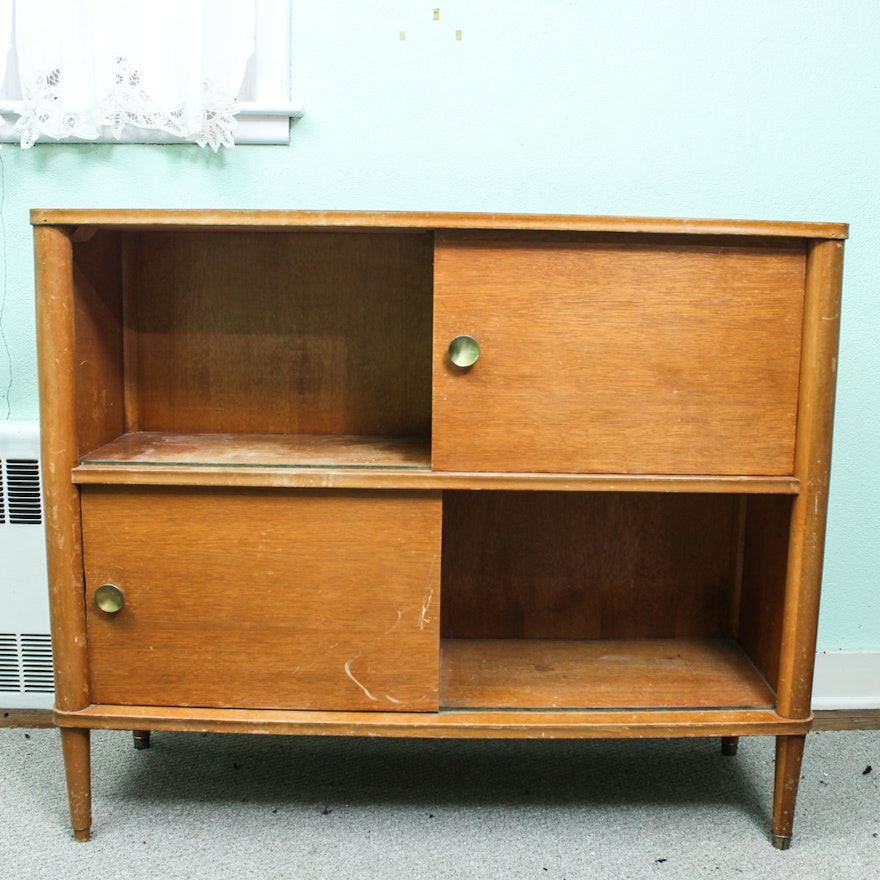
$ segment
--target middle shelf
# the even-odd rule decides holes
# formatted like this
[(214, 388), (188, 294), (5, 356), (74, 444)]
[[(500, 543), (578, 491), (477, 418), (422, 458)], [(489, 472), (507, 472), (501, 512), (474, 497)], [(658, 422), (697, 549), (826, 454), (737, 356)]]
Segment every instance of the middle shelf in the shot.
[(194, 433), (145, 431), (124, 433), (84, 454), (73, 474), (75, 484), (230, 486), (305, 488), (322, 487), (381, 489), (471, 489), (642, 492), (797, 495), (800, 481), (791, 476), (730, 476), (706, 475), (479, 472), (433, 470), (430, 436), (420, 435), (366, 435), (323, 433)]
[(84, 465), (106, 465), (163, 467), (292, 468), (343, 468), (430, 469), (430, 442), (428, 438), (404, 436), (334, 434), (198, 433), (172, 433), (151, 431), (124, 434), (83, 457)]

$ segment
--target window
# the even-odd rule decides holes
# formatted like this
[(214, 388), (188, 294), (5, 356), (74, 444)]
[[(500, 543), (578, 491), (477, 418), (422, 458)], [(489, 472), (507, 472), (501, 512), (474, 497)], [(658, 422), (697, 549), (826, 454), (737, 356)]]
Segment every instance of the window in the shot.
[[(28, 37), (38, 29), (25, 27), (35, 10), (31, 0), (0, 0), (0, 54), (8, 44), (6, 74), (0, 94), (1, 140), (29, 146), (34, 142), (79, 141), (156, 143), (195, 142), (217, 149), (223, 143), (289, 143), (289, 120), (302, 115), (301, 108), (289, 101), (290, 47), (290, 0), (229, 0), (182, 4), (173, 0), (148, 4), (107, 0), (91, 0), (73, 5), (67, 0), (45, 0), (40, 5), (43, 23), (50, 20), (57, 31), (29, 46), (16, 46), (14, 22)], [(136, 20), (135, 31), (115, 31), (114, 17), (122, 14), (124, 25)], [(200, 54), (173, 48), (175, 40), (182, 46), (202, 45)], [(92, 45), (106, 48), (102, 61), (96, 65)], [(23, 95), (21, 67), (28, 85)], [(124, 56), (139, 55), (135, 63)]]

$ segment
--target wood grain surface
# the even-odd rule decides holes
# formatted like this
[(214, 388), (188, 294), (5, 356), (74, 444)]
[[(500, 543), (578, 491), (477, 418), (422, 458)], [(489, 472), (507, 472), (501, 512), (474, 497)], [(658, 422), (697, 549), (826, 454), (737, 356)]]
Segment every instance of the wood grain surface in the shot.
[(127, 306), (130, 431), (312, 433), (427, 435), (430, 429), (431, 239), (426, 235), (328, 233), (230, 231), (194, 233), (143, 233), (127, 237)]
[(636, 493), (445, 492), (443, 519), (443, 634), (445, 638), (511, 639), (733, 638), (736, 633), (735, 615), (740, 587), (741, 518), (739, 496)]
[(568, 708), (764, 708), (773, 706), (776, 696), (735, 642), (697, 640), (610, 640), (583, 641), (485, 640), (443, 640), (441, 704), (449, 708), (563, 709)]

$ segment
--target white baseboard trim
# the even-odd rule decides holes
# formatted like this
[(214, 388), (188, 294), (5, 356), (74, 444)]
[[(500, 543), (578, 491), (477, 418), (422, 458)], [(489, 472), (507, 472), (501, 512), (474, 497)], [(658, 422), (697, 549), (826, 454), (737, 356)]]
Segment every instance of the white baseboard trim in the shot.
[(880, 651), (851, 652), (843, 651), (817, 652), (812, 702), (813, 710), (855, 710), (880, 708)]

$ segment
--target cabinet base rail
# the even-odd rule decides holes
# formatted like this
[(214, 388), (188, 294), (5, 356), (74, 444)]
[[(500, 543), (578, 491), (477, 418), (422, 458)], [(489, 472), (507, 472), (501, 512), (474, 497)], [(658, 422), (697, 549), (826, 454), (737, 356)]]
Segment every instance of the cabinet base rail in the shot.
[(588, 739), (770, 735), (781, 736), (804, 734), (811, 728), (812, 715), (799, 719), (785, 718), (772, 709), (674, 710), (653, 709), (613, 710), (442, 710), (436, 713), (352, 712), (300, 711), (288, 710), (92, 705), (80, 711), (54, 710), (54, 722), (61, 728), (156, 730), (294, 735), (371, 736), (437, 738), (483, 738)]

